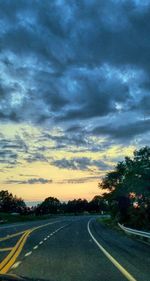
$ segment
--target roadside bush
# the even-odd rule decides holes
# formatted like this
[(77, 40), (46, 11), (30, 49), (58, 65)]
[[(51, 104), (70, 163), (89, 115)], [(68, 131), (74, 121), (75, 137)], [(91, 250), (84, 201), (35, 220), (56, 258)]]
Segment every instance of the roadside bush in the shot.
[(148, 208), (143, 207), (145, 206), (138, 207), (140, 208), (135, 208), (132, 206), (131, 206), (128, 211), (129, 217), (128, 221), (127, 222), (127, 226), (137, 229), (141, 229), (148, 230), (150, 229), (150, 219), (149, 215)]

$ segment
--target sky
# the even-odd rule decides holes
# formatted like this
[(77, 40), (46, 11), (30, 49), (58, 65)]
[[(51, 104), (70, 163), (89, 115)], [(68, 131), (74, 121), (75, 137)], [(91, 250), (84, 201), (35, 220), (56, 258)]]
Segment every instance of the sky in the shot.
[(50, 196), (55, 196), (63, 202), (75, 198), (85, 198), (90, 200), (97, 194), (101, 193), (98, 187), (98, 183), (105, 174), (113, 169), (118, 161), (122, 161), (125, 156), (131, 156), (134, 150), (149, 144), (150, 134), (150, 13), (150, 0), (144, 0), (22, 0), (0, 0), (0, 166), (0, 189), (6, 189), (27, 201), (41, 201)]

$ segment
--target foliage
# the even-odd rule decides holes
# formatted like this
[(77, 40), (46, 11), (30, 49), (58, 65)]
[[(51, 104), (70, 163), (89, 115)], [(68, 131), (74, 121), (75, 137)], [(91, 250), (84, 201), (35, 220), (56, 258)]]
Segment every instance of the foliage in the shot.
[(6, 190), (2, 190), (1, 192), (0, 190), (0, 211), (3, 212), (15, 212), (22, 213), (24, 212), (26, 208), (26, 204), (25, 203), (22, 199), (12, 195), (12, 193), (10, 193)]
[(40, 215), (44, 214), (48, 214), (50, 213), (55, 214), (59, 212), (60, 205), (60, 201), (56, 198), (52, 197), (49, 197), (47, 198), (37, 207), (36, 212), (37, 215), (42, 214)]
[(54, 214), (58, 213), (67, 214), (72, 214), (91, 213), (100, 213), (103, 211), (107, 211), (108, 207), (105, 201), (102, 197), (97, 195), (89, 202), (85, 199), (80, 199), (82, 198), (71, 200), (69, 200), (66, 204), (65, 202), (61, 203), (57, 198), (50, 197), (45, 199), (41, 204), (37, 206), (36, 211), (36, 215), (50, 214), (50, 213)]
[(46, 198), (43, 202), (35, 207), (30, 207), (32, 208), (27, 207), (23, 200), (14, 196), (6, 190), (2, 190), (1, 192), (0, 190), (0, 212), (9, 213), (19, 213), (23, 215), (28, 215), (35, 216), (33, 215), (41, 216), (51, 214), (63, 214), (68, 213), (72, 214), (74, 213), (76, 214), (93, 212), (96, 213), (101, 213), (101, 211), (106, 211), (108, 207), (105, 201), (101, 196), (96, 196), (89, 202), (85, 199), (80, 199), (82, 198), (71, 200), (70, 200), (66, 203), (61, 203), (57, 198), (51, 197)]
[(108, 206), (106, 200), (104, 200), (104, 198), (102, 196), (98, 195), (96, 196), (89, 202), (88, 206), (88, 210), (89, 212), (93, 212), (98, 213), (100, 211), (106, 211), (108, 210)]
[(69, 213), (81, 213), (88, 210), (88, 203), (86, 199), (83, 199), (83, 200), (79, 198), (80, 199), (76, 199), (68, 201), (66, 208), (66, 211)]
[(107, 189), (113, 193), (116, 195), (126, 195), (130, 193), (130, 192), (134, 192), (137, 194), (149, 195), (150, 193), (150, 149), (149, 147), (145, 147), (136, 152), (135, 150), (133, 159), (127, 157), (126, 156), (124, 161), (117, 164), (114, 171), (107, 173), (100, 184), (99, 183), (99, 187), (103, 189)]
[(150, 187), (150, 147), (145, 147), (138, 150), (134, 151), (133, 158), (125, 157), (124, 161), (118, 163), (113, 171), (106, 174), (99, 186), (101, 189), (109, 191), (109, 195), (105, 195), (104, 198), (108, 198), (111, 211), (113, 216), (119, 220), (124, 223), (130, 224), (134, 226), (141, 227), (146, 225), (146, 224), (150, 225), (150, 220), (149, 209)]

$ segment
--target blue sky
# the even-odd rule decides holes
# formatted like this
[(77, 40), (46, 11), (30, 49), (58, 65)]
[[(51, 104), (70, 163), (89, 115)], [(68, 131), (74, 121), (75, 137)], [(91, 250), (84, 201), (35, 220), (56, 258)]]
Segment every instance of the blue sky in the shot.
[(0, 178), (2, 186), (29, 200), (38, 200), (51, 193), (63, 199), (81, 196), (89, 198), (98, 193), (97, 184), (101, 177), (126, 155), (131, 155), (134, 149), (149, 144), (150, 130), (150, 35), (150, 1), (118, 0), (99, 1), (95, 0), (68, 1), (26, 0), (0, 0), (0, 102), (1, 136), (0, 153), (1, 173)]

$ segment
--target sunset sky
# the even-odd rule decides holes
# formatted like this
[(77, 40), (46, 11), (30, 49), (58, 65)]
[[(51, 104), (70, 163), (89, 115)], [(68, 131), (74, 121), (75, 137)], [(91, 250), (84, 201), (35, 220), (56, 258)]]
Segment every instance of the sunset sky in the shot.
[(78, 0), (0, 0), (0, 139), (0, 183), (1, 189), (6, 189), (28, 201), (40, 201), (49, 196), (54, 196), (63, 201), (75, 198), (85, 198), (89, 200), (101, 192), (98, 188), (98, 183), (104, 174), (113, 169), (114, 165), (126, 155), (131, 156), (135, 149), (149, 144), (150, 134), (150, 0), (141, 0)]

